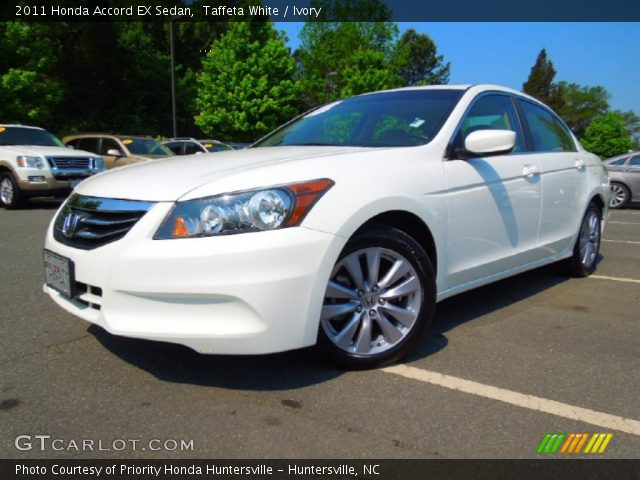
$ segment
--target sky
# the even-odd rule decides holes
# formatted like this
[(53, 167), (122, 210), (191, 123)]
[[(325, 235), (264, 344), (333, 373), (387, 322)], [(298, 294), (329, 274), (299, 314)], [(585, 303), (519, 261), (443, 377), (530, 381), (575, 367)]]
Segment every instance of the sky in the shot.
[[(488, 83), (502, 85), (520, 90), (527, 78), (540, 50), (544, 47), (556, 70), (555, 81), (566, 81), (591, 86), (601, 85), (609, 91), (611, 108), (618, 110), (633, 110), (640, 115), (640, 23), (397, 23), (401, 33), (410, 28), (429, 35), (436, 44), (445, 61), (451, 62), (450, 84), (467, 84)], [(274, 24), (277, 28), (286, 32), (291, 49), (296, 49), (299, 43), (298, 35), (305, 23), (282, 22)]]

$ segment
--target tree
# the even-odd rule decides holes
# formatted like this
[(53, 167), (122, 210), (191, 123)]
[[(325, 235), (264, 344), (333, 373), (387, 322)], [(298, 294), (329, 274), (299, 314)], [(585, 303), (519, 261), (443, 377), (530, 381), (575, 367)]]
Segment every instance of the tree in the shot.
[(203, 63), (202, 70), (197, 76), (197, 90), (196, 105), (199, 112), (195, 120), (205, 134), (227, 140), (252, 141), (267, 133), (297, 113), (296, 102), (298, 91), (297, 83), (293, 79), (295, 63), (284, 43), (284, 37), (274, 29), (270, 22), (232, 22), (226, 34), (213, 43)]
[(628, 132), (634, 140), (636, 148), (640, 148), (640, 117), (635, 112), (631, 110), (625, 111), (616, 110), (615, 113), (621, 116)]
[(538, 55), (535, 63), (526, 82), (523, 85), (523, 91), (543, 102), (556, 111), (560, 111), (563, 105), (562, 95), (558, 85), (553, 82), (556, 72), (552, 62), (548, 59), (546, 50), (543, 48)]
[[(393, 37), (390, 31), (381, 29), (374, 34), (370, 31), (363, 31), (361, 24), (352, 22), (318, 25), (314, 22), (306, 24), (301, 33), (302, 44), (296, 55), (299, 63), (302, 94), (302, 104), (305, 109), (316, 105), (330, 102), (346, 96), (382, 89), (396, 87), (401, 83), (389, 62), (390, 54), (386, 54), (387, 46), (391, 45)], [(383, 30), (387, 32), (387, 41), (383, 43), (381, 39)]]
[(613, 112), (609, 112), (594, 119), (586, 129), (581, 142), (584, 148), (603, 158), (607, 158), (624, 153), (632, 149), (635, 144), (626, 129), (623, 118), (617, 113)]
[(561, 106), (558, 112), (579, 138), (583, 136), (586, 129), (593, 119), (606, 113), (609, 108), (609, 94), (605, 88), (600, 86), (589, 87), (563, 81), (558, 84), (563, 101)]
[(409, 29), (404, 33), (396, 44), (393, 59), (394, 68), (405, 86), (440, 84), (448, 84), (450, 69), (450, 62), (443, 63), (443, 56), (437, 54), (437, 47), (431, 38), (425, 34), (419, 34), (413, 29)]
[(16, 22), (1, 22), (0, 27), (0, 99), (0, 117), (5, 122), (25, 123), (50, 127), (56, 110), (64, 95), (63, 85), (54, 75), (57, 58), (58, 44), (50, 38), (50, 28), (44, 24)]

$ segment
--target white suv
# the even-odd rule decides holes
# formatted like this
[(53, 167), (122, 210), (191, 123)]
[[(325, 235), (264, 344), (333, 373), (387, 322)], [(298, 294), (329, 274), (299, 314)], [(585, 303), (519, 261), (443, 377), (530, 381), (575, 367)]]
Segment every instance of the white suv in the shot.
[(595, 271), (610, 191), (607, 174), (599, 158), (583, 149), (559, 117), (538, 101), (517, 91), (495, 86), (442, 86), (401, 89), (357, 96), (316, 109), (283, 126), (246, 150), (215, 153), (216, 162), (202, 161), (202, 155), (185, 156), (115, 170), (84, 181), (55, 216), (48, 230), (44, 255), (46, 292), (62, 308), (115, 334), (180, 343), (204, 353), (263, 354), (318, 344), (329, 356), (347, 367), (365, 368), (395, 361), (415, 343), (431, 321), (436, 302), (464, 291), (552, 262), (562, 261), (570, 274), (583, 277)]
[(104, 163), (101, 157), (89, 152), (73, 150), (65, 147), (63, 143), (52, 134), (41, 128), (18, 125), (0, 125), (0, 206), (7, 208), (16, 208), (27, 198), (41, 196), (66, 196), (79, 182), (92, 175), (104, 170)]

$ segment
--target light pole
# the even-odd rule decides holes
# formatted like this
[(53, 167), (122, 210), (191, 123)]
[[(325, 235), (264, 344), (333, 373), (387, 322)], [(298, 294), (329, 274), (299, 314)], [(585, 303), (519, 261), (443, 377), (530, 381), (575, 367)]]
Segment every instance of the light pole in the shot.
[(173, 138), (177, 137), (177, 113), (176, 102), (175, 79), (175, 60), (174, 37), (174, 22), (178, 17), (172, 17), (170, 21), (170, 27), (169, 31), (170, 41), (170, 63), (171, 85), (171, 92), (172, 114), (172, 126)]

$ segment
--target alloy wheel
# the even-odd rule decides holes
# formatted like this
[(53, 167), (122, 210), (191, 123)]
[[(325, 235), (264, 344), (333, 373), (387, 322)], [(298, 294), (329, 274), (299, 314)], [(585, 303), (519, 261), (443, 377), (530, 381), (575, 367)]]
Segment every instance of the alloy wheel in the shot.
[(601, 232), (600, 223), (600, 219), (597, 211), (591, 209), (585, 217), (582, 224), (580, 232), (580, 261), (584, 267), (589, 268), (595, 263), (599, 249)]
[(627, 193), (624, 187), (618, 184), (613, 183), (615, 184), (611, 184), (611, 189), (610, 208), (617, 208), (625, 204), (627, 200)]
[(352, 252), (337, 263), (333, 270), (325, 294), (321, 317), (321, 325), (330, 341), (343, 351), (361, 356), (372, 356), (391, 349), (406, 337), (417, 320), (423, 300), (421, 281), (415, 269), (407, 258), (395, 251), (380, 247), (369, 247)]
[(14, 199), (14, 188), (13, 184), (9, 178), (5, 177), (0, 183), (0, 199), (4, 205), (11, 205)]

